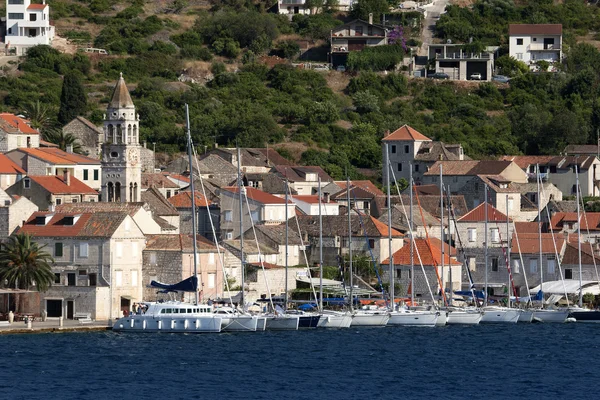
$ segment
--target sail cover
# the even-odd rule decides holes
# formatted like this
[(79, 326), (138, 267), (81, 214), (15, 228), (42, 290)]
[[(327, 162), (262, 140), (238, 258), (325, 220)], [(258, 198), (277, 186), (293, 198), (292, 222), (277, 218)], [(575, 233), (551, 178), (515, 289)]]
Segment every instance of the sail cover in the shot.
[(151, 281), (150, 286), (156, 288), (162, 289), (166, 292), (195, 292), (198, 287), (198, 281), (196, 276), (192, 276), (178, 283), (170, 285), (155, 281)]

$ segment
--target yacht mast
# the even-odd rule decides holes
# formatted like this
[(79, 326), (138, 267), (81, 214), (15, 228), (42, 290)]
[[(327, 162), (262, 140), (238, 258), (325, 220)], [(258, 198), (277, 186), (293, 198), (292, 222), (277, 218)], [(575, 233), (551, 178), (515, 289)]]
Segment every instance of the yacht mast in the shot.
[(319, 218), (319, 287), (320, 285), (319, 294), (319, 309), (322, 313), (323, 309), (323, 235), (322, 228), (323, 230), (322, 219), (322, 208), (321, 178), (319, 175), (318, 180), (318, 184)]
[(347, 202), (348, 224), (348, 241), (349, 259), (350, 279), (349, 277), (350, 291), (350, 310), (353, 311), (353, 269), (352, 248), (351, 244), (352, 238), (352, 228), (351, 217), (350, 194), (350, 183), (348, 175), (347, 178)]
[[(543, 282), (544, 284), (543, 275), (543, 269), (542, 246), (542, 232), (541, 209), (541, 199), (540, 184), (539, 163), (536, 166), (536, 172), (537, 194), (537, 200), (538, 222), (539, 249), (539, 257), (540, 279), (540, 290), (543, 296)], [(542, 305), (543, 303), (543, 297), (542, 298)]]
[[(192, 143), (189, 116), (189, 109), (188, 104), (185, 104), (186, 118), (186, 125), (188, 144), (188, 158), (190, 173), (191, 204), (192, 212), (192, 233), (193, 251), (194, 255), (193, 259), (194, 273), (196, 284), (198, 286), (197, 265), (197, 244), (196, 240), (197, 230), (195, 197), (194, 179), (192, 157)], [(195, 305), (199, 305), (199, 296), (198, 287), (196, 286), (195, 295)]]
[[(285, 183), (285, 285), (284, 306), (284, 310), (288, 310), (288, 248), (289, 244), (288, 229), (288, 190), (289, 188), (287, 176), (286, 176)], [(287, 170), (285, 174), (287, 175)]]
[[(441, 254), (441, 289), (443, 295), (444, 293), (444, 282), (445, 278), (444, 273), (444, 227), (443, 223), (444, 221), (444, 213), (443, 190), (443, 166), (440, 162), (440, 171), (439, 175), (440, 183), (440, 224), (441, 232), (440, 230)], [(446, 306), (449, 304), (445, 304)]]
[(484, 216), (485, 220), (484, 231), (484, 243), (485, 241), (484, 250), (485, 276), (485, 285), (484, 306), (487, 306), (488, 302), (488, 242), (488, 188), (487, 183), (484, 187)]
[(240, 249), (241, 271), (241, 297), (240, 302), (243, 310), (245, 307), (245, 266), (244, 257), (243, 218), (243, 193), (242, 195), (243, 185), (241, 171), (241, 152), (238, 146), (237, 151), (238, 188), (239, 202), (239, 210), (240, 232)]
[(410, 194), (409, 197), (410, 201), (409, 210), (409, 220), (408, 220), (410, 236), (410, 273), (411, 301), (411, 306), (414, 307), (414, 250), (413, 222), (413, 187), (412, 170), (412, 166), (409, 162), (409, 189)]
[[(451, 255), (450, 250), (451, 242), (452, 238), (451, 231), (451, 219), (450, 196), (450, 185), (448, 185), (446, 193), (447, 197), (447, 203), (448, 235), (448, 240), (449, 260)], [(449, 305), (452, 306), (453, 292), (453, 279), (452, 272), (453, 268), (451, 264), (449, 266), (449, 290), (450, 296)], [(445, 245), (442, 243), (442, 247)]]
[(389, 265), (390, 285), (389, 289), (390, 301), (390, 310), (393, 311), (395, 310), (394, 293), (394, 285), (395, 281), (394, 270), (394, 264), (392, 248), (392, 208), (391, 204), (390, 181), (389, 177), (390, 173), (390, 169), (388, 148), (388, 144), (385, 142), (385, 161), (387, 194), (388, 216), (388, 233), (389, 255)]
[[(580, 214), (580, 207), (579, 174), (578, 176), (579, 168), (578, 159), (575, 164), (576, 178), (576, 189), (577, 211), (577, 216), (578, 220), (577, 225), (578, 250), (579, 284), (580, 287), (578, 304), (580, 308), (583, 306), (583, 300), (582, 277), (582, 272), (581, 249), (581, 231), (580, 227), (581, 223)], [(594, 255), (592, 252), (592, 258)]]
[(509, 235), (510, 220), (509, 219), (509, 198), (507, 194), (506, 196), (506, 236), (507, 240), (506, 249), (507, 269), (508, 275), (507, 298), (507, 305), (510, 309), (511, 303), (510, 296), (512, 287), (510, 260), (511, 260), (510, 255), (510, 241), (511, 239)]

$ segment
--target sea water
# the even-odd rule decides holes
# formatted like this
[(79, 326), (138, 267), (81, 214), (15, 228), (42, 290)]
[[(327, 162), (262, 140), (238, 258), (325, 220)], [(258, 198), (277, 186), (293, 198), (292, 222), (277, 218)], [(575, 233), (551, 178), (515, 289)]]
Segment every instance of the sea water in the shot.
[(0, 399), (512, 399), (598, 399), (599, 349), (598, 340), (600, 325), (563, 324), (528, 324), (427, 328), (408, 328), (398, 327), (222, 334), (130, 334), (109, 332), (13, 335), (1, 335)]

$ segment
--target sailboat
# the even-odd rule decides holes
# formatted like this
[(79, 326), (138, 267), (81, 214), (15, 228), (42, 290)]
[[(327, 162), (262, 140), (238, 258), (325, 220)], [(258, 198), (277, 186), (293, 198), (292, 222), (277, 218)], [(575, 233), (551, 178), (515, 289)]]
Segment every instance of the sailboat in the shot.
[[(395, 305), (394, 294), (395, 275), (394, 258), (392, 243), (392, 212), (390, 180), (391, 167), (389, 160), (388, 146), (386, 142), (385, 146), (386, 162), (386, 168), (388, 168), (386, 175), (388, 215), (388, 233), (390, 269), (389, 273), (390, 281), (390, 308), (388, 325), (435, 327), (441, 314), (438, 310), (431, 311), (427, 310), (419, 311), (413, 310), (406, 308), (396, 309)], [(414, 264), (413, 252), (414, 246), (414, 242), (412, 228), (412, 185), (411, 188), (411, 214), (408, 219), (411, 242), (411, 264)], [(411, 175), (409, 179), (412, 181), (412, 169), (409, 165), (409, 170)], [(411, 265), (411, 271), (414, 270), (414, 265)]]
[[(539, 164), (536, 168), (536, 175), (538, 198), (538, 224), (539, 246), (540, 281), (540, 288), (537, 296), (540, 297), (543, 306), (544, 299), (543, 290), (543, 266), (541, 226), (542, 226), (541, 215), (541, 205), (540, 190), (541, 178), (539, 172)], [(537, 321), (549, 323), (564, 323), (568, 316), (569, 312), (568, 310), (548, 309), (541, 308), (534, 310), (533, 319)]]
[[(480, 323), (486, 324), (487, 323), (517, 323), (519, 318), (519, 314), (518, 310), (500, 306), (489, 306), (487, 303), (488, 293), (487, 289), (488, 285), (488, 273), (487, 275), (488, 263), (488, 186), (485, 184), (484, 195), (485, 207), (484, 211), (485, 217), (485, 241), (484, 245), (485, 251), (485, 266), (486, 270), (485, 277), (485, 305), (483, 308), (483, 315)], [(510, 303), (510, 291), (511, 283), (509, 278), (507, 297)], [(507, 263), (508, 270), (511, 266)], [(508, 242), (508, 236), (507, 238), (507, 244)]]
[[(212, 306), (199, 304), (197, 268), (196, 216), (194, 211), (192, 215), (194, 260), (194, 272), (192, 276), (174, 285), (170, 285), (152, 281), (151, 286), (159, 288), (165, 293), (194, 292), (194, 304), (178, 301), (156, 302), (145, 303), (149, 308), (143, 313), (128, 316), (118, 319), (113, 327), (113, 331), (126, 332), (167, 332), (188, 333), (221, 332), (224, 318), (213, 313)], [(186, 103), (186, 114), (188, 145), (188, 154), (191, 169), (192, 163), (192, 144), (190, 130), (188, 105)], [(192, 209), (195, 210), (195, 196), (191, 195)], [(194, 195), (194, 188), (193, 179), (191, 179), (191, 190)]]

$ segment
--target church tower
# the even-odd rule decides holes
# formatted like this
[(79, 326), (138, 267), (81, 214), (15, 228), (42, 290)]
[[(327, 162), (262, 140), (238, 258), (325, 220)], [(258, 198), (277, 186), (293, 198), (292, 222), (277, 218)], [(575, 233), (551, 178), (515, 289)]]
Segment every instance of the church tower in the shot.
[(105, 115), (103, 128), (105, 141), (102, 146), (102, 181), (101, 196), (103, 202), (139, 202), (141, 198), (141, 170), (139, 136), (139, 115), (135, 113), (135, 108), (121, 72), (120, 77), (116, 85)]

